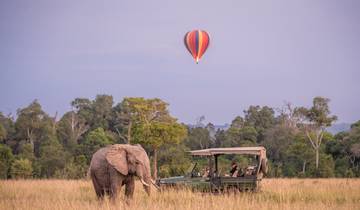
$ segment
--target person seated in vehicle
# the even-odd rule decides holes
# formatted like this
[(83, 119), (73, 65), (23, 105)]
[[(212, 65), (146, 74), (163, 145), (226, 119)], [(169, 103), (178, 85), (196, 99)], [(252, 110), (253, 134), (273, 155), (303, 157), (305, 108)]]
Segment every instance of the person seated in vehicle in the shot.
[(250, 176), (255, 174), (256, 172), (256, 166), (248, 166), (245, 170), (245, 174), (243, 175), (247, 176)]
[(239, 172), (238, 167), (236, 163), (237, 162), (232, 162), (230, 173), (230, 176), (233, 177), (237, 177)]
[(204, 171), (204, 173), (202, 177), (205, 178), (206, 177), (210, 177), (210, 171), (209, 167), (206, 167)]

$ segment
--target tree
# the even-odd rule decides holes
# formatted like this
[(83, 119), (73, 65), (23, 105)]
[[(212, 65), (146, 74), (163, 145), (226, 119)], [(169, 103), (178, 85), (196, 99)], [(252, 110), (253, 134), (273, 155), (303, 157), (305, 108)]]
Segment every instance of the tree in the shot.
[(122, 102), (116, 105), (113, 109), (113, 117), (111, 121), (111, 126), (112, 130), (118, 134), (118, 135), (125, 143), (130, 144), (131, 142), (131, 138), (132, 128), (133, 124), (136, 119), (136, 117), (131, 115), (136, 111), (132, 109), (134, 108), (133, 104), (135, 101), (129, 98), (125, 98)]
[(159, 153), (158, 162), (160, 166), (159, 169), (159, 175), (162, 177), (177, 176), (185, 174), (187, 172), (186, 170), (190, 167), (191, 163), (188, 154), (186, 154), (189, 149), (184, 144), (180, 143), (181, 144), (167, 144), (162, 147), (159, 151)]
[(42, 129), (45, 125), (50, 124), (52, 120), (49, 117), (42, 109), (40, 104), (35, 99), (29, 106), (24, 108), (17, 111), (18, 117), (15, 123), (16, 133), (17, 131), (17, 137), (20, 141), (24, 140), (29, 143), (33, 145), (35, 155), (39, 157), (39, 149), (41, 142)]
[(152, 148), (153, 154), (153, 178), (157, 180), (157, 153), (159, 148), (165, 144), (179, 144), (186, 136), (186, 129), (183, 125), (179, 124), (175, 121), (173, 122), (153, 122), (149, 125), (137, 125), (134, 129), (136, 133), (134, 136), (134, 140), (138, 143), (148, 145)]
[(1, 123), (0, 125), (0, 142), (4, 141), (5, 140), (7, 136), (7, 132), (3, 125)]
[(86, 159), (87, 158), (83, 155), (80, 155), (73, 158), (71, 158), (71, 160), (67, 162), (64, 168), (64, 169), (56, 171), (54, 176), (58, 178), (74, 179), (78, 179), (86, 177), (88, 166)]
[(92, 101), (86, 98), (76, 98), (73, 102), (72, 100), (71, 105), (76, 113), (78, 114), (80, 118), (85, 120), (86, 124), (90, 126), (92, 130), (93, 129), (100, 127), (104, 128), (105, 130), (109, 128), (109, 122), (111, 119), (112, 108), (113, 102), (113, 97), (109, 95), (97, 95), (95, 99), (95, 100)]
[(10, 114), (8, 116), (4, 116), (2, 112), (0, 112), (0, 143), (2, 142), (9, 145), (14, 137), (15, 133), (15, 128), (13, 119)]
[(215, 144), (216, 138), (215, 139), (216, 131), (215, 126), (211, 123), (209, 123), (204, 127), (208, 130), (211, 147), (212, 146)]
[(215, 138), (215, 143), (214, 147), (219, 148), (219, 147), (223, 147), (223, 145), (226, 140), (226, 134), (225, 130), (219, 129), (216, 131)]
[(348, 134), (349, 135), (344, 138), (344, 143), (346, 150), (347, 157), (349, 157), (350, 162), (352, 169), (356, 174), (358, 177), (360, 174), (360, 121), (357, 121), (357, 122), (351, 125), (351, 129), (348, 133)]
[(314, 150), (316, 155), (316, 169), (320, 168), (319, 167), (319, 153), (320, 147), (322, 142), (326, 127), (331, 126), (333, 122), (337, 120), (336, 115), (330, 116), (330, 112), (328, 104), (330, 101), (329, 99), (320, 97), (315, 97), (313, 100), (313, 106), (308, 109), (304, 107), (299, 108), (299, 112), (303, 119), (302, 123), (300, 125), (304, 131)]
[(226, 147), (247, 146), (252, 146), (256, 145), (258, 133), (256, 129), (253, 126), (247, 125), (246, 126), (242, 118), (238, 116), (232, 122), (229, 129), (226, 132), (226, 136), (225, 140), (222, 145), (222, 146)]
[(238, 116), (232, 121), (232, 122), (230, 126), (230, 128), (236, 129), (240, 129), (244, 127), (245, 125), (244, 119), (242, 117)]
[(92, 156), (97, 150), (110, 144), (111, 144), (115, 143), (114, 139), (110, 138), (112, 137), (108, 135), (102, 127), (100, 127), (88, 133), (85, 138), (84, 141), (81, 146), (82, 152), (86, 157), (88, 162), (90, 162)]
[(113, 103), (113, 97), (109, 95), (97, 95), (91, 106), (92, 107), (93, 115), (92, 124), (91, 122), (92, 128), (96, 128), (101, 127), (105, 129), (105, 130), (109, 129), (109, 121), (111, 120), (111, 116)]
[(264, 145), (267, 150), (267, 155), (274, 163), (278, 163), (283, 162), (286, 156), (286, 152), (290, 145), (295, 139), (295, 133), (285, 125), (283, 124), (279, 124), (269, 129), (265, 132)]
[(27, 159), (19, 159), (14, 161), (11, 167), (11, 177), (14, 178), (18, 179), (20, 178), (22, 179), (31, 178), (33, 170), (31, 161)]
[(280, 108), (277, 109), (279, 115), (277, 118), (278, 124), (281, 124), (281, 126), (289, 130), (293, 133), (295, 133), (299, 132), (298, 125), (301, 119), (301, 116), (299, 111), (297, 110), (299, 109), (298, 107), (294, 107), (290, 102), (285, 102), (284, 106)]
[(57, 124), (57, 130), (59, 138), (61, 139), (63, 144), (72, 152), (74, 151), (79, 142), (79, 140), (84, 133), (88, 131), (89, 127), (85, 121), (86, 120), (72, 110), (71, 112), (64, 113), (64, 115), (61, 119)]
[[(298, 134), (294, 136), (294, 140), (290, 142), (289, 146), (288, 147), (284, 152), (281, 157), (281, 161), (284, 166), (284, 175), (287, 176), (307, 176), (307, 167), (311, 161), (314, 153), (309, 147), (306, 137), (301, 133), (298, 133)], [(270, 158), (270, 153), (269, 156)]]
[(86, 98), (76, 98), (71, 102), (71, 106), (74, 112), (78, 114), (82, 119), (84, 119), (87, 124), (90, 124), (92, 121), (93, 117), (92, 106), (92, 101)]
[(1, 144), (0, 145), (0, 179), (7, 179), (8, 177), (10, 168), (12, 163), (14, 159), (14, 157), (12, 153), (10, 148), (8, 146)]
[(30, 160), (32, 162), (36, 160), (35, 156), (33, 151), (34, 151), (33, 145), (29, 143), (23, 142), (21, 143), (20, 144), (18, 150), (19, 152), (17, 156), (17, 158), (21, 158)]
[(267, 106), (262, 107), (258, 106), (251, 106), (248, 108), (249, 109), (244, 111), (245, 115), (245, 120), (244, 125), (254, 127), (258, 134), (257, 139), (257, 143), (261, 143), (264, 139), (265, 131), (270, 128), (275, 124), (274, 110), (271, 108)]
[(48, 142), (41, 147), (41, 153), (39, 161), (40, 161), (41, 167), (41, 176), (49, 178), (53, 176), (57, 170), (61, 169), (64, 167), (66, 160), (66, 155), (60, 143), (55, 141), (50, 141), (52, 142)]
[(133, 98), (125, 98), (129, 103), (130, 108), (131, 112), (131, 117), (134, 122), (132, 132), (134, 142), (140, 143), (145, 145), (150, 146), (153, 152), (153, 178), (156, 179), (157, 177), (157, 153), (159, 148), (165, 144), (170, 143), (177, 144), (181, 142), (187, 136), (187, 131), (185, 127), (181, 124), (177, 123), (177, 119), (171, 117), (167, 108), (168, 104), (161, 100), (156, 98), (155, 99)]
[(193, 128), (189, 128), (188, 131), (188, 136), (185, 140), (185, 142), (186, 146), (190, 148), (192, 150), (203, 149), (210, 148), (212, 143), (210, 135), (209, 130), (203, 127), (195, 127)]

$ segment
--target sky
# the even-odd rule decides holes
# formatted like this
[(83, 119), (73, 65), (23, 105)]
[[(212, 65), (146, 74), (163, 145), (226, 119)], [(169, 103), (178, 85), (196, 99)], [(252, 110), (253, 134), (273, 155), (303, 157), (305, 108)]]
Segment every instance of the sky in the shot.
[[(319, 96), (330, 98), (330, 110), (339, 118), (338, 122), (352, 123), (360, 119), (360, 0), (257, 0), (223, 0), (219, 1), (199, 0), (164, 1), (114, 0), (70, 0), (53, 1), (45, 0), (0, 0), (0, 111), (7, 114), (29, 105), (34, 99), (38, 99), (45, 111), (52, 115), (58, 112), (62, 114), (71, 109), (70, 102), (77, 97), (95, 98), (96, 94), (108, 94), (113, 96), (116, 104), (126, 97), (160, 98), (169, 103), (170, 113), (184, 123), (194, 123), (198, 117), (205, 116), (206, 120), (216, 124), (230, 123), (238, 115), (243, 116), (243, 111), (251, 105), (282, 107), (285, 101), (298, 106), (310, 107), (314, 97)], [(204, 29), (210, 34), (210, 46), (197, 66), (183, 44), (184, 33), (194, 29)]]

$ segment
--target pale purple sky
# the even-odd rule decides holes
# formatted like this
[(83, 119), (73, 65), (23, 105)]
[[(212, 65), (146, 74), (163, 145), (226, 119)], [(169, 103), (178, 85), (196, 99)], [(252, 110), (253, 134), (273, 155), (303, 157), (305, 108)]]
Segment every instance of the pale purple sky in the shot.
[[(193, 123), (198, 116), (205, 115), (206, 119), (216, 124), (230, 123), (236, 115), (243, 115), (243, 110), (250, 105), (267, 105), (273, 107), (281, 107), (284, 101), (289, 101), (298, 106), (310, 106), (314, 96), (323, 96), (331, 99), (330, 110), (339, 117), (339, 122), (353, 122), (360, 119), (360, 0), (284, 0), (280, 1), (228, 0), (215, 1), (203, 0), (156, 1), (120, 0), (113, 1), (67, 0), (56, 1), (44, 0), (0, 0), (0, 112), (15, 113), (18, 108), (26, 106), (35, 99), (39, 99), (45, 111), (52, 115), (58, 110), (61, 114), (70, 109), (70, 101), (77, 97), (87, 97), (92, 99), (98, 94), (113, 94), (116, 104), (126, 96), (158, 97), (170, 103), (170, 112), (182, 122)], [(211, 37), (211, 45), (197, 66), (183, 45), (183, 35), (190, 29), (203, 29), (208, 31)]]

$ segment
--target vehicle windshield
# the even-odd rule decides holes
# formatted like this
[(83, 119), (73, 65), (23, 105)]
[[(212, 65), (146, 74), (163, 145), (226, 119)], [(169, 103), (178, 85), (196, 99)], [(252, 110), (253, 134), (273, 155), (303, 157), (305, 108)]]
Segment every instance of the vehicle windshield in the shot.
[(194, 162), (192, 163), (191, 163), (190, 167), (186, 170), (186, 174), (191, 174), (189, 175), (193, 174), (197, 165), (197, 164), (198, 163)]
[[(218, 157), (217, 170), (216, 170), (214, 157), (212, 155), (211, 166), (216, 176), (225, 177), (243, 177), (256, 175), (259, 164), (259, 155), (243, 155), (227, 154), (225, 155), (219, 155)], [(197, 156), (193, 158), (193, 163), (189, 169), (188, 168), (187, 174), (189, 174), (193, 177), (210, 177), (210, 167), (209, 163), (208, 156)]]
[(217, 175), (223, 177), (240, 177), (256, 175), (258, 166), (259, 166), (259, 156), (255, 155), (235, 155), (231, 156), (225, 155), (223, 155), (218, 157), (218, 170)]

